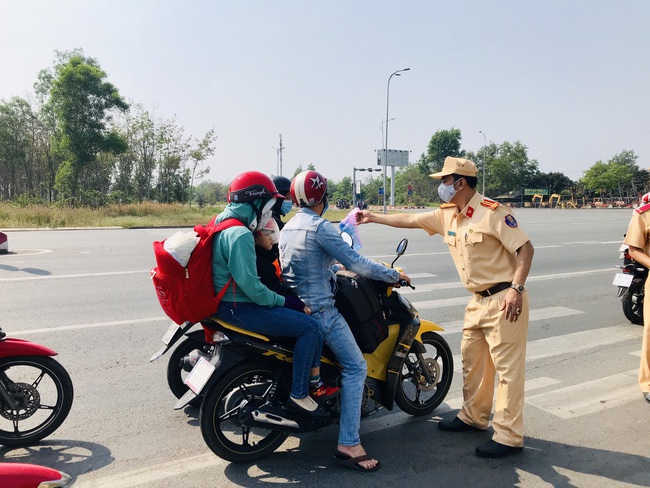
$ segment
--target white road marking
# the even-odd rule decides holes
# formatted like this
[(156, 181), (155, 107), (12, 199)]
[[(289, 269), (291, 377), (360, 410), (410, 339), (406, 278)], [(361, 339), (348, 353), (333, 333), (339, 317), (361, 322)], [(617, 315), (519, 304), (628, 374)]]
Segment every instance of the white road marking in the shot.
[(412, 302), (412, 304), (415, 308), (419, 310), (424, 309), (430, 309), (448, 307), (461, 305), (466, 306), (469, 300), (470, 299), (466, 296), (462, 297), (453, 298), (445, 299), (441, 299), (424, 301)]
[(8, 254), (3, 255), (3, 259), (10, 257), (20, 257), (33, 255), (49, 253), (54, 251), (47, 249), (29, 249), (25, 250), (16, 251), (10, 250)]
[[(37, 333), (47, 333), (65, 331), (112, 326), (121, 325), (127, 325), (159, 321), (169, 323), (170, 319), (165, 316), (159, 316), (157, 317), (134, 319), (86, 324), (81, 324), (47, 328), (12, 331), (11, 332), (11, 336), (20, 336)], [(162, 328), (160, 332), (165, 332)]]
[(620, 406), (630, 401), (641, 397), (637, 379), (638, 369), (590, 381), (526, 398), (526, 402), (547, 412), (564, 419), (568, 419), (590, 414)]
[(409, 276), (412, 279), (431, 278), (433, 278), (437, 276), (437, 275), (429, 273), (424, 272), (422, 273), (410, 273)]
[[(529, 276), (526, 282), (535, 281), (542, 281), (558, 279), (569, 278), (594, 274), (607, 273), (615, 272), (614, 266), (608, 268), (562, 273), (534, 276)], [(445, 289), (450, 289), (463, 288), (462, 284), (457, 281), (452, 282), (425, 284), (419, 284), (415, 283), (416, 290), (412, 290), (407, 288), (400, 289), (400, 293), (405, 294), (409, 294), (430, 291)]]
[(30, 277), (4, 278), (0, 278), (0, 282), (28, 281), (29, 280), (55, 279), (78, 278), (121, 275), (134, 274), (149, 273), (149, 270), (138, 270), (136, 271), (105, 272), (97, 273), (85, 273), (81, 274), (59, 275), (36, 276)]
[[(529, 322), (544, 320), (581, 314), (586, 313), (582, 311), (559, 306), (557, 307), (550, 307), (530, 310)], [(439, 324), (443, 329), (446, 334), (462, 332), (463, 320)]]
[[(365, 434), (379, 431), (416, 420), (418, 418), (407, 414), (400, 410), (395, 411), (397, 412), (377, 418), (361, 422), (361, 433)], [(547, 387), (561, 382), (555, 379), (547, 377), (541, 377), (525, 381), (525, 390), (526, 392)], [(450, 411), (460, 409), (463, 401), (463, 397), (457, 397), (445, 400), (434, 412), (434, 417)]]
[(213, 454), (209, 453), (185, 458), (142, 468), (106, 477), (85, 481), (79, 481), (74, 484), (75, 488), (130, 488), (155, 481), (162, 480), (190, 472), (205, 469), (219, 467), (224, 465), (225, 461)]
[[(625, 325), (616, 326), (596, 329), (531, 341), (527, 343), (526, 359), (527, 363), (538, 360), (566, 354), (576, 355), (583, 351), (630, 340), (641, 340), (642, 332), (636, 328)], [(460, 354), (454, 356), (455, 372), (462, 372), (462, 359)]]

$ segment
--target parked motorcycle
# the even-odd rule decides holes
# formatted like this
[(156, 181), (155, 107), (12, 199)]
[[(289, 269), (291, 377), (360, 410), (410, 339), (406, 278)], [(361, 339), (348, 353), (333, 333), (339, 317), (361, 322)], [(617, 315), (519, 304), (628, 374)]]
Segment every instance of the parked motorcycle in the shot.
[(5, 332), (0, 328), (0, 444), (7, 446), (14, 446), (31, 444), (46, 437), (56, 430), (66, 418), (71, 408), (73, 400), (73, 386), (69, 375), (63, 366), (53, 359), (57, 354), (54, 350), (29, 341), (7, 337)]
[[(331, 423), (340, 413), (339, 399), (330, 400), (323, 405), (331, 417), (316, 420), (288, 411), (284, 405), (289, 396), (291, 382), (293, 345), (296, 339), (266, 336), (245, 330), (220, 320), (202, 321), (202, 330), (190, 332), (193, 324), (172, 325), (163, 339), (165, 345), (151, 360), (159, 358), (183, 336), (188, 336), (173, 353), (168, 366), (168, 382), (176, 396), (181, 395), (175, 406), (177, 410), (191, 403), (200, 405), (199, 419), (203, 438), (213, 452), (227, 461), (239, 463), (255, 461), (271, 454), (282, 444), (289, 434), (317, 430)], [(393, 289), (393, 285), (367, 279), (374, 292), (380, 295), (384, 312), (388, 320), (388, 337), (371, 353), (365, 353), (368, 371), (363, 394), (362, 419), (383, 407), (392, 410), (396, 404), (408, 414), (417, 416), (430, 414), (444, 399), (451, 384), (453, 372), (453, 357), (447, 342), (438, 333), (444, 329), (434, 323), (420, 318), (417, 311), (408, 300)], [(332, 352), (324, 346), (320, 374), (327, 383), (340, 385), (341, 368)], [(406, 251), (407, 242), (406, 238), (399, 243), (396, 260)]]
[(38, 465), (23, 463), (0, 463), (0, 486), (8, 488), (60, 488), (72, 485), (72, 478), (65, 473), (48, 467)]
[(626, 318), (631, 322), (638, 325), (643, 325), (643, 314), (644, 288), (646, 280), (648, 276), (648, 268), (633, 260), (630, 256), (627, 244), (623, 244), (619, 249), (620, 253), (619, 259), (622, 259), (623, 264), (618, 266), (623, 272), (617, 273), (612, 284), (618, 287), (617, 296), (621, 298), (623, 311)]

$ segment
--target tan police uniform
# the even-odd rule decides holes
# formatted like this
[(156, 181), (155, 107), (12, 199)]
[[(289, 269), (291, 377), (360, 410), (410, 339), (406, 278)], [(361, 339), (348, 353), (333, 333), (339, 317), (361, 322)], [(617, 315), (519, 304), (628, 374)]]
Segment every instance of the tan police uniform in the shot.
[(450, 251), (461, 280), (466, 289), (474, 294), (465, 311), (461, 349), (463, 365), (463, 406), (457, 417), (464, 422), (482, 429), (487, 429), (493, 401), (495, 372), (498, 376), (497, 396), (493, 420), (494, 440), (502, 444), (515, 447), (523, 447), (523, 417), (526, 343), (529, 318), (529, 303), (527, 291), (523, 293), (521, 312), (516, 322), (509, 322), (502, 307), (507, 288), (487, 297), (477, 294), (501, 283), (511, 283), (515, 272), (516, 251), (530, 239), (520, 228), (509, 208), (475, 193), (466, 207), (460, 211), (454, 204), (445, 204), (435, 211), (417, 214), (416, 220), (419, 226), (430, 234), (441, 234)]
[[(650, 204), (646, 204), (636, 209), (633, 214), (624, 242), (626, 244), (643, 249), (643, 252), (650, 257)], [(650, 392), (650, 299), (645, 298), (643, 307), (644, 323), (644, 331), (643, 335), (641, 357), (638, 379), (642, 393)], [(650, 297), (650, 280), (646, 280), (644, 291), (646, 297)]]

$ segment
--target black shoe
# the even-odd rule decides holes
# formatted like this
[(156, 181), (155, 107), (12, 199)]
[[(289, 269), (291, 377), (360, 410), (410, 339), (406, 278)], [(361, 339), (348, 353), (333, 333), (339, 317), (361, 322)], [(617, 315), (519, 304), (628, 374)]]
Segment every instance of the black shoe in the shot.
[(464, 422), (457, 417), (452, 420), (441, 420), (438, 425), (439, 430), (451, 432), (461, 432), (474, 430), (475, 431), (479, 431), (483, 430), (468, 424)]
[(322, 407), (317, 404), (312, 398), (308, 396), (306, 403), (310, 404), (317, 407), (311, 410), (305, 408), (296, 402), (293, 397), (289, 397), (289, 399), (286, 403), (286, 408), (291, 412), (300, 414), (309, 417), (316, 419), (324, 419), (330, 416), (328, 412)]
[(513, 454), (522, 452), (523, 447), (517, 447), (505, 445), (497, 442), (493, 440), (489, 440), (489, 441), (476, 448), (475, 452), (477, 456), (487, 458), (501, 458)]
[(643, 394), (646, 401), (650, 403), (650, 392), (644, 392)]

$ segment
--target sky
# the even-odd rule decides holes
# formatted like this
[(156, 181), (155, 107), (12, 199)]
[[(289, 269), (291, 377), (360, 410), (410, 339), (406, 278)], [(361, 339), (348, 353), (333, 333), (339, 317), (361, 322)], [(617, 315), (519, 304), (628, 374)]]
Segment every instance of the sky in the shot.
[[(646, 0), (404, 0), (400, 1), (364, 0), (291, 1), (287, 0), (110, 0), (0, 0), (0, 99), (31, 96), (39, 70), (54, 66), (55, 52), (82, 48), (85, 55), (96, 59), (123, 97), (166, 119), (173, 118), (198, 140), (212, 128), (216, 132), (215, 154), (208, 161), (211, 181), (227, 182), (246, 169), (278, 175), (279, 134), (283, 134), (282, 174), (291, 177), (297, 167), (311, 165), (335, 182), (352, 175), (353, 168), (377, 168), (375, 151), (384, 147), (386, 113), (388, 108), (388, 148), (410, 151), (410, 162), (416, 163), (435, 131), (454, 128), (461, 129), (463, 149), (476, 152), (483, 144), (521, 141), (542, 172), (561, 172), (576, 181), (597, 161), (607, 161), (624, 150), (634, 150), (641, 168), (650, 168), (650, 31), (650, 3)], [(403, 68), (411, 68), (398, 77), (389, 75)]]

